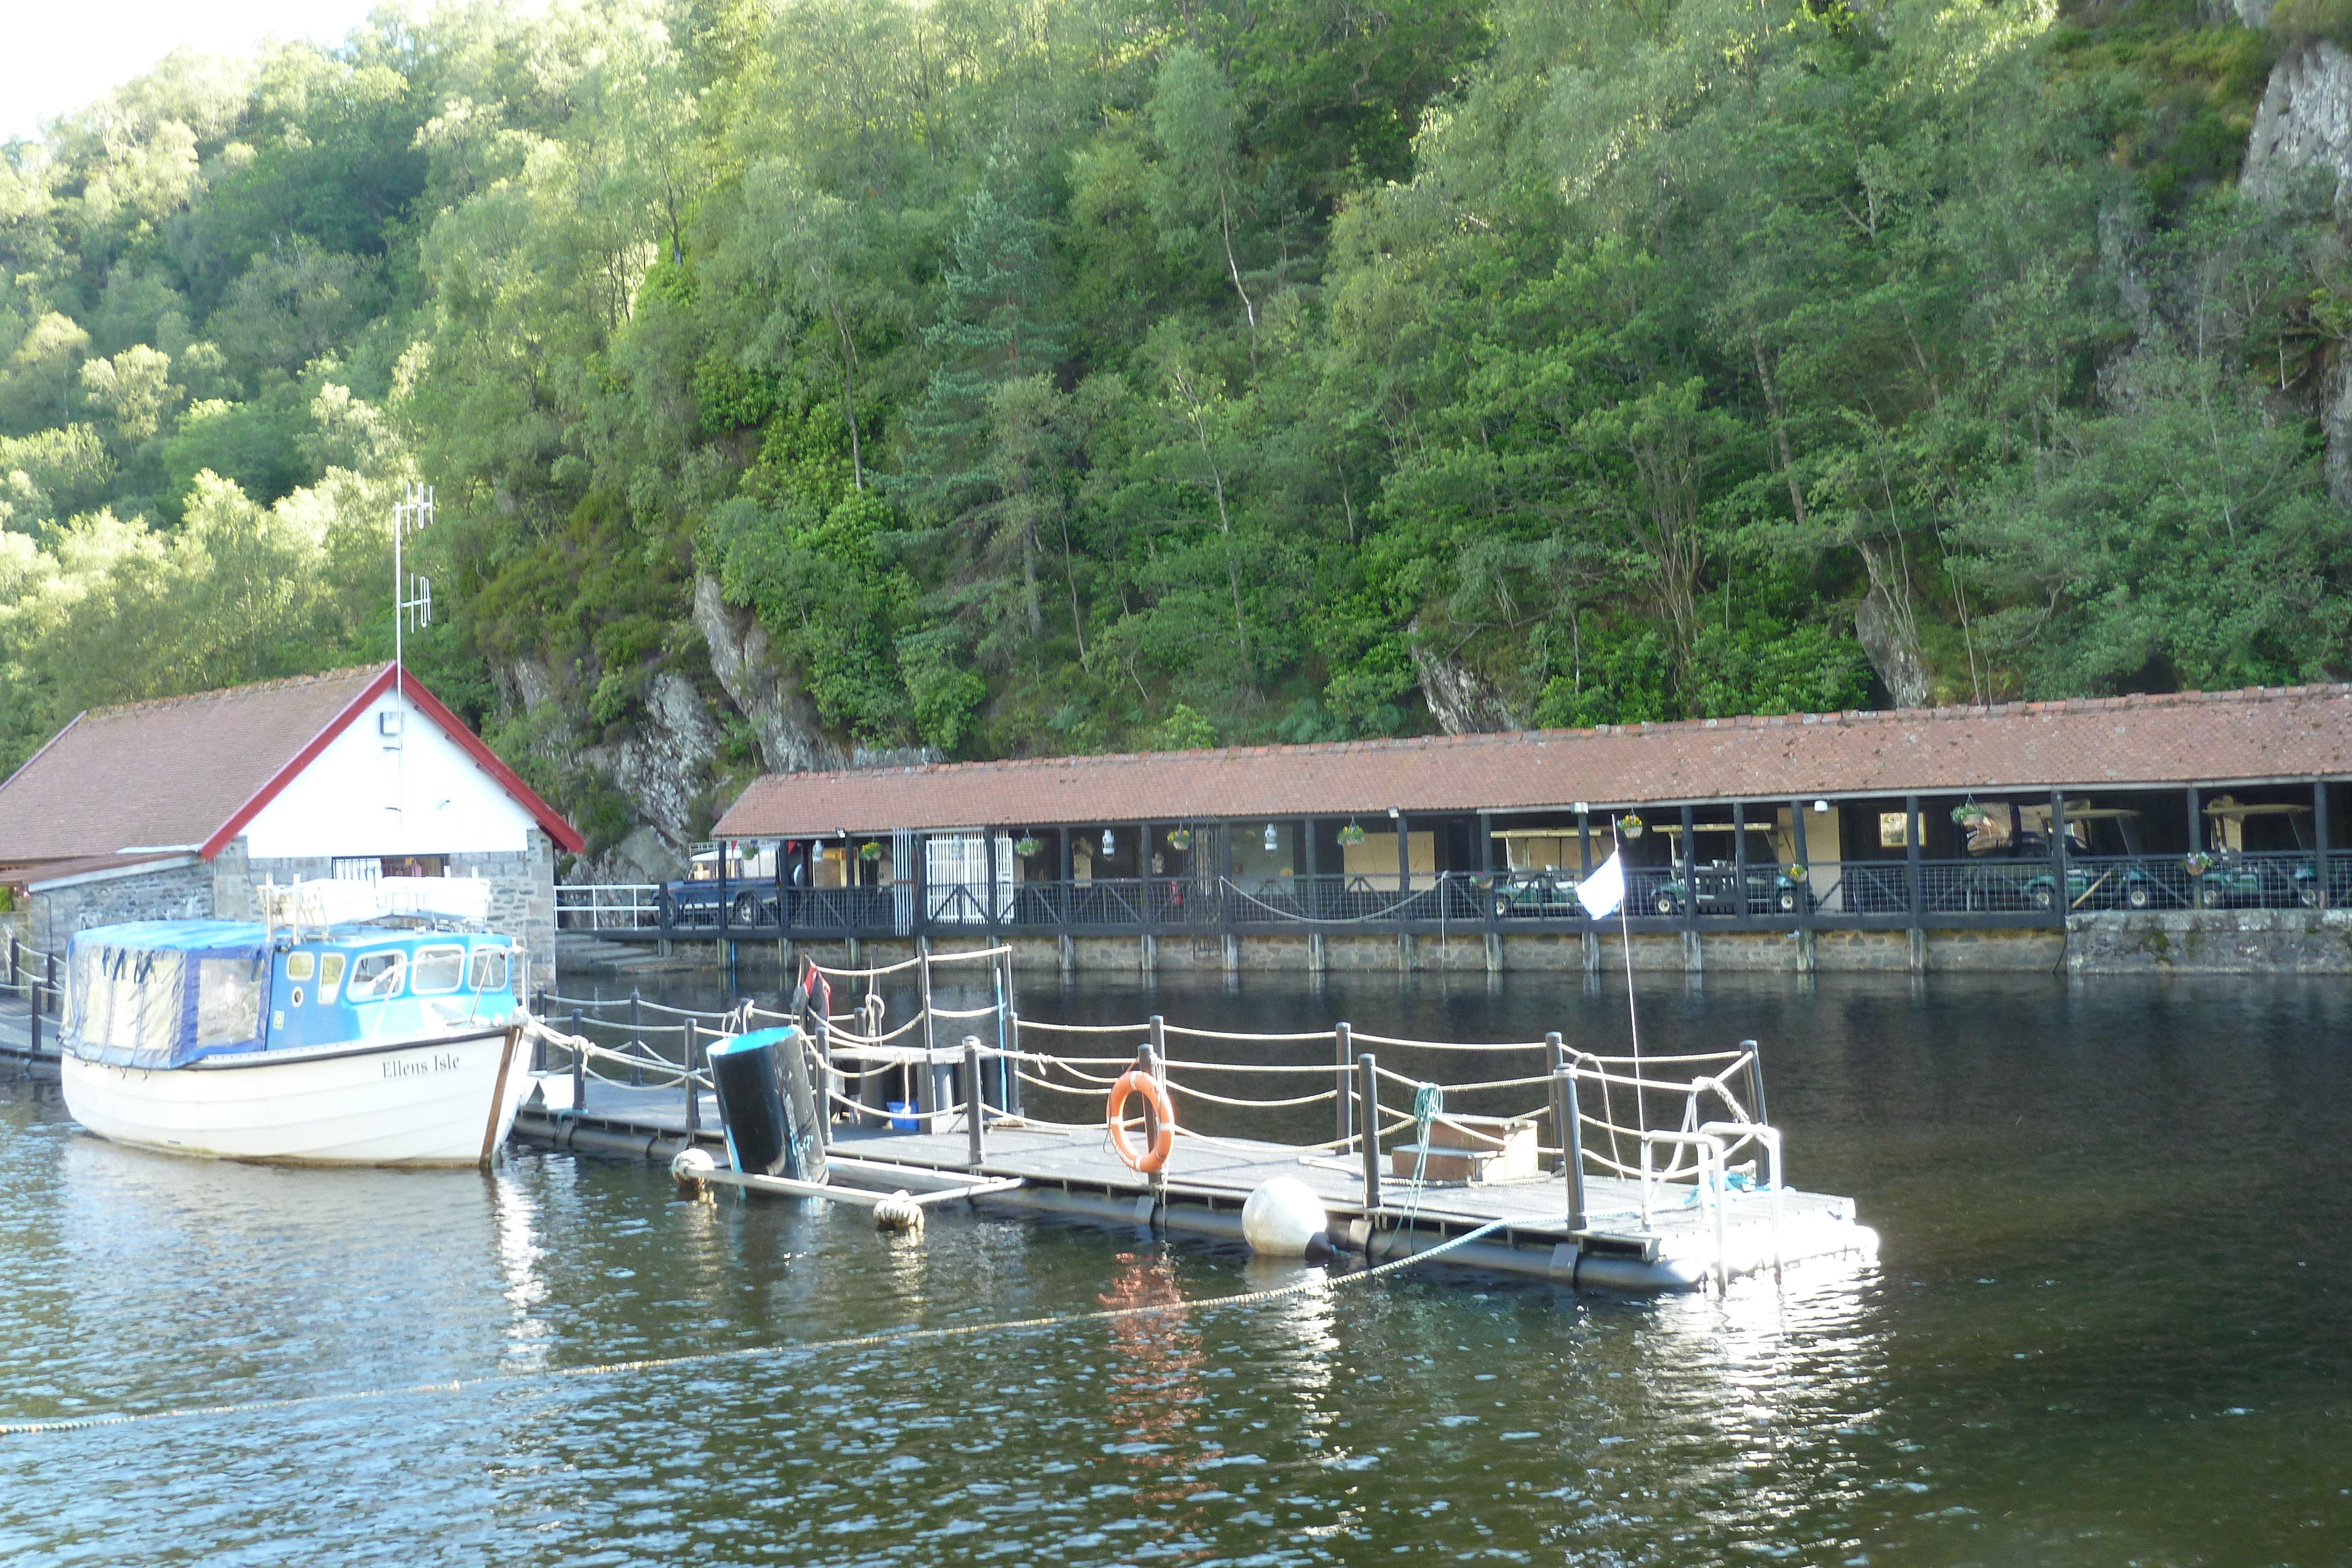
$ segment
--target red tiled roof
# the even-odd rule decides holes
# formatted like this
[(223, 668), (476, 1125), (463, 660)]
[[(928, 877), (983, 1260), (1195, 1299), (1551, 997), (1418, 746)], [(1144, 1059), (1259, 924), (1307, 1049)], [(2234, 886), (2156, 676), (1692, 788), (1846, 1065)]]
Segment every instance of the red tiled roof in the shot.
[[(52, 862), (164, 849), (198, 850), (209, 860), (392, 681), (394, 666), (385, 664), (89, 711), (68, 725), (0, 787), (0, 862), (39, 879)], [(578, 833), (498, 760), (450, 712), (410, 676), (406, 693), (540, 820), (557, 841), (577, 852)]]
[(1885, 712), (1788, 716), (1337, 744), (940, 765), (894, 769), (770, 775), (756, 781), (718, 823), (719, 836), (814, 836), (847, 831), (1285, 816), (1563, 809), (1580, 800), (1612, 806), (1964, 790), (2089, 789), (2352, 777), (2352, 686), (2332, 685)]

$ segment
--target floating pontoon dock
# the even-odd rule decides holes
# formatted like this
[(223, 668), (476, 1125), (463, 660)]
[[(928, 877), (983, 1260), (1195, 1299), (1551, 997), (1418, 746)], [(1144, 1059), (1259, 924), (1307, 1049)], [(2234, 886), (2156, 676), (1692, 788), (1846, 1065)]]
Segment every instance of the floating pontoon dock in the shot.
[[(1780, 1134), (1763, 1120), (1756, 1047), (1638, 1061), (1570, 1051), (1559, 1039), (1477, 1045), (1381, 1039), (1349, 1028), (1271, 1037), (1180, 1029), (1160, 1019), (1123, 1027), (1044, 1024), (1017, 1018), (1005, 967), (995, 973), (1001, 1007), (952, 1014), (926, 1008), (891, 1030), (869, 999), (839, 1015), (810, 1011), (809, 1070), (823, 1076), (836, 1120), (826, 1129), (838, 1182), (870, 1192), (969, 1190), (971, 1203), (1239, 1240), (1248, 1196), (1277, 1176), (1304, 1181), (1322, 1201), (1335, 1246), (1381, 1261), (1426, 1249), (1485, 1227), (1502, 1228), (1446, 1255), (1456, 1264), (1617, 1291), (1685, 1291), (1810, 1259), (1871, 1254), (1877, 1243), (1848, 1199), (1781, 1186)], [(550, 1074), (516, 1128), (530, 1142), (664, 1161), (698, 1145), (727, 1164), (716, 1099), (698, 1069), (699, 1042), (779, 1017), (746, 1004), (729, 1014), (700, 1015), (631, 1001), (630, 1035), (615, 1047), (588, 1036), (590, 1004), (552, 998), (542, 1007), (572, 1029), (547, 1030)], [(1236, 1108), (1331, 1104), (1335, 1137), (1315, 1145), (1230, 1136), (1181, 1135), (1156, 1177), (1130, 1169), (1111, 1148), (1102, 1112), (1108, 1082), (1139, 1059), (1176, 1093)], [(1381, 1067), (1367, 1044), (1412, 1051), (1538, 1052), (1539, 1071), (1478, 1083), (1433, 1084)], [(1171, 1060), (1169, 1038), (1242, 1048), (1332, 1049), (1328, 1062)], [(1444, 1097), (1517, 1089), (1546, 1097), (1541, 1107), (1515, 1117), (1448, 1116)], [(1285, 1086), (1254, 1100), (1197, 1087), (1209, 1074), (1276, 1075)], [(1506, 1137), (1514, 1145), (1509, 1179), (1439, 1181), (1430, 1159), (1497, 1169)], [(1054, 1122), (1022, 1111), (1024, 1086), (1073, 1119)], [(949, 1025), (983, 1029), (952, 1048), (929, 1043)], [(894, 967), (825, 973), (837, 983), (873, 982)], [(667, 1032), (686, 1045), (671, 1057), (647, 1042)], [(952, 956), (962, 962), (1004, 958), (998, 949)], [(890, 1083), (917, 1102), (880, 1103)], [(1672, 1118), (1649, 1126), (1636, 1104)]]

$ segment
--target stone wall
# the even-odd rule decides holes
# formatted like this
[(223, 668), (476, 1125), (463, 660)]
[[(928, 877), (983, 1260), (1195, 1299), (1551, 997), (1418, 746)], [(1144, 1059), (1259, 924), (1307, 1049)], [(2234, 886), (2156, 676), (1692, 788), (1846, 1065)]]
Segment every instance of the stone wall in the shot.
[(2068, 971), (2085, 974), (2176, 973), (2296, 973), (2352, 975), (2352, 911), (2296, 909), (2155, 912), (2084, 915), (2069, 919)]
[(40, 950), (61, 954), (73, 932), (97, 926), (146, 919), (206, 918), (215, 915), (213, 868), (200, 862), (142, 873), (105, 877), (31, 894), (29, 943)]
[[(1503, 933), (1494, 954), (1498, 972), (1511, 974), (1622, 973), (1629, 956), (1636, 972), (1717, 972), (2148, 973), (2352, 973), (2352, 911), (2225, 910), (2186, 912), (2104, 912), (2070, 917), (2065, 936), (2051, 929), (1969, 929), (1921, 931), (1841, 930), (1699, 933), (1695, 941), (1680, 932), (1633, 934), (1629, 944), (1614, 932), (1588, 944), (1580, 934)], [(1231, 967), (1241, 972), (1398, 973), (1402, 971), (1476, 973), (1490, 967), (1484, 932), (1454, 936), (1301, 935), (1243, 936), (1234, 941)], [(1008, 938), (1016, 969), (1026, 972), (1145, 973), (1147, 947), (1140, 936), (1082, 936), (1068, 940), (1027, 935)], [(1150, 944), (1150, 970), (1160, 974), (1216, 973), (1228, 968), (1223, 937), (1160, 935)], [(916, 952), (911, 940), (863, 942), (856, 962), (870, 965), (902, 961)], [(803, 944), (801, 950), (833, 967), (851, 964), (845, 944)], [(938, 954), (980, 948), (978, 937), (937, 939)], [(716, 953), (716, 946), (679, 940), (680, 951)]]

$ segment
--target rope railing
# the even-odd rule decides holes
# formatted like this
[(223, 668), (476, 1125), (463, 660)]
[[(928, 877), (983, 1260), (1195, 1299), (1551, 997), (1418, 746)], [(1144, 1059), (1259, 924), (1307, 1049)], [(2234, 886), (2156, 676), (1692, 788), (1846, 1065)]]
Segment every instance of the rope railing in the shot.
[[(1778, 1175), (1779, 1136), (1759, 1121), (1762, 1089), (1752, 1041), (1736, 1050), (1620, 1055), (1569, 1048), (1557, 1033), (1539, 1040), (1434, 1040), (1359, 1031), (1343, 1023), (1328, 1029), (1250, 1031), (1170, 1024), (1164, 1018), (1108, 1024), (1019, 1018), (1013, 1003), (1009, 946), (996, 946), (861, 967), (804, 963), (802, 989), (787, 1011), (744, 1000), (728, 1010), (678, 1008), (634, 997), (580, 999), (543, 992), (543, 1006), (575, 1009), (575, 1031), (545, 1030), (549, 1041), (575, 1050), (574, 1078), (613, 1082), (624, 1069), (636, 1086), (709, 1085), (709, 1074), (660, 1055), (648, 1039), (680, 1035), (690, 1057), (703, 1031), (723, 1038), (769, 1022), (814, 1024), (811, 992), (833, 995), (816, 982), (870, 982), (845, 1012), (822, 1008), (823, 1027), (808, 1044), (824, 1085), (824, 1103), (849, 1118), (939, 1133), (962, 1119), (977, 1154), (986, 1124), (1076, 1135), (1107, 1124), (1028, 1116), (1018, 1103), (1023, 1088), (1081, 1104), (1101, 1102), (1121, 1075), (1144, 1063), (1189, 1104), (1246, 1115), (1335, 1106), (1333, 1136), (1300, 1145), (1291, 1125), (1280, 1146), (1364, 1174), (1368, 1204), (1377, 1205), (1375, 1141), (1410, 1133), (1415, 1155), (1410, 1176), (1377, 1173), (1378, 1183), (1402, 1181), (1418, 1205), (1433, 1141), (1503, 1154), (1529, 1147), (1524, 1131), (1480, 1139), (1496, 1122), (1546, 1124), (1553, 1137), (1536, 1142), (1536, 1158), (1558, 1162), (1580, 1155), (1580, 1171), (1640, 1181), (1645, 1214), (1661, 1185), (1693, 1179), (1721, 1206), (1737, 1180), (1728, 1162), (1760, 1147)], [(1548, 1053), (1543, 1067), (1449, 1084), (1404, 1070), (1423, 1053), (1442, 1061), (1464, 1053)], [(987, 963), (997, 991), (992, 1005), (949, 1008), (932, 996), (932, 965)], [(880, 979), (919, 970), (920, 998), (911, 1016), (887, 1028)], [(1179, 1135), (1205, 1146), (1263, 1150), (1265, 1145), (1179, 1126)], [(1339, 1061), (1244, 1060), (1337, 1044)], [(1539, 1103), (1499, 1114), (1495, 1099), (1530, 1090)], [(1173, 1058), (1165, 1051), (1171, 1037), (1213, 1048)], [(588, 1036), (590, 1030), (629, 1034), (618, 1050)], [(1412, 1113), (1381, 1100), (1409, 1098)]]
[(1223, 1039), (1246, 1042), (1318, 1042), (1333, 1040), (1338, 1037), (1335, 1030), (1286, 1033), (1249, 1032), (1194, 1029), (1172, 1024), (1162, 1024), (1163, 1034), (1206, 1039)]
[(700, 1019), (728, 1019), (740, 1012), (740, 1007), (722, 1009), (702, 1009), (677, 1008), (644, 998), (640, 996), (587, 998), (572, 998), (549, 991), (541, 993), (542, 1004), (585, 1009), (601, 1009), (634, 1007), (675, 1017)]

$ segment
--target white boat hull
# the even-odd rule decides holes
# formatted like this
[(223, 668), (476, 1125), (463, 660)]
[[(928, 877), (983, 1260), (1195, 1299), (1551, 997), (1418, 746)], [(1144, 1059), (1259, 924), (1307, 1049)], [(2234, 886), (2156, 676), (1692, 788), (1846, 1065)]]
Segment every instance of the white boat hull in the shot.
[(170, 1152), (236, 1160), (311, 1165), (453, 1166), (488, 1165), (504, 1142), (522, 1098), (531, 1084), (521, 1030), (499, 1031), (391, 1044), (362, 1044), (297, 1052), (253, 1052), (164, 1071), (104, 1066), (67, 1055), (61, 1064), (62, 1089), (68, 1111), (87, 1130), (112, 1141)]

